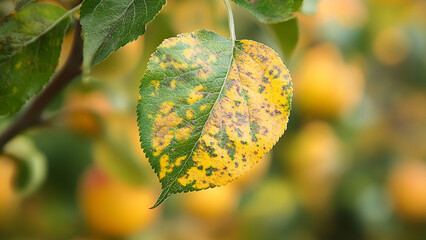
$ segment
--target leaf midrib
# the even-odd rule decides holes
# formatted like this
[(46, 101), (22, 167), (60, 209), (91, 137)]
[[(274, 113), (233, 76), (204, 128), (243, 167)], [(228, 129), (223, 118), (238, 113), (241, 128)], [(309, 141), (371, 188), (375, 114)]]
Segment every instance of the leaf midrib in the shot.
[(227, 73), (224, 78), (224, 81), (222, 85), (217, 98), (211, 109), (208, 114), (209, 115), (205, 123), (204, 124), (200, 134), (195, 143), (190, 153), (181, 166), (180, 170), (168, 181), (159, 198), (153, 208), (157, 206), (162, 202), (169, 196), (169, 192), (171, 187), (176, 181), (177, 179), (185, 168), (186, 164), (188, 163), (192, 156), (196, 147), (198, 146), (198, 143), (201, 137), (203, 136), (205, 129), (206, 124), (208, 123), (212, 115), (212, 111), (214, 110), (216, 105), (219, 101), (223, 92), (225, 86), (227, 82), (229, 74), (232, 68), (232, 64), (235, 59), (234, 57), (235, 43), (236, 42), (232, 42), (231, 56)]
[(7, 58), (11, 58), (21, 49), (26, 47), (37, 40), (41, 37), (46, 34), (60, 23), (67, 17), (72, 14), (76, 10), (79, 8), (80, 8), (81, 4), (79, 4), (79, 5), (68, 11), (63, 15), (60, 17), (49, 26), (43, 31), (39, 34), (35, 36), (28, 41), (25, 42), (20, 45), (20, 47), (15, 50), (11, 55), (7, 56)]
[[(126, 8), (121, 14), (115, 21), (113, 25), (109, 30), (107, 34), (105, 36), (103, 40), (97, 49), (97, 50), (93, 55), (90, 61), (91, 63), (89, 64), (93, 64), (93, 60), (99, 53), (103, 47), (106, 43), (107, 40), (109, 40), (108, 36), (110, 36), (112, 31), (113, 31), (118, 23), (124, 15), (128, 10), (133, 3), (134, 5), (135, 0), (132, 0)], [(133, 21), (134, 21), (135, 16), (134, 14)], [(96, 11), (96, 6), (95, 9)]]

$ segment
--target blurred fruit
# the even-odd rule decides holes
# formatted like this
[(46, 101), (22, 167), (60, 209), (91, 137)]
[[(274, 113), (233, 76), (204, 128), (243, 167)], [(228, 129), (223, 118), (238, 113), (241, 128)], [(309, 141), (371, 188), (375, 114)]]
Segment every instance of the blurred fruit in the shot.
[(226, 22), (222, 20), (227, 18), (227, 14), (225, 6), (222, 2), (213, 0), (200, 1), (198, 0), (181, 0), (177, 1), (171, 1), (165, 9), (164, 13), (170, 15), (170, 23), (173, 29), (177, 33), (192, 32), (199, 29), (206, 29), (214, 31), (221, 35), (226, 35), (227, 33)]
[(362, 26), (367, 20), (367, 10), (364, 5), (362, 1), (356, 0), (321, 0), (318, 4), (316, 18), (317, 24), (326, 24), (332, 22), (336, 22), (341, 26), (348, 28), (358, 28)]
[(383, 63), (387, 65), (391, 65), (392, 66), (397, 65), (406, 59), (410, 50), (409, 46), (409, 42), (407, 37), (405, 33), (400, 29), (393, 27), (385, 29), (383, 29), (380, 31), (374, 40), (373, 45), (373, 52), (378, 59)]
[(155, 202), (157, 195), (152, 191), (145, 187), (135, 187), (127, 185), (110, 177), (97, 168), (92, 166), (83, 176), (80, 184), (79, 195), (79, 200), (82, 211), (88, 226), (96, 233), (103, 236), (114, 237), (122, 237), (129, 236), (145, 228), (154, 221), (159, 213), (159, 209), (150, 210), (149, 208)]
[(294, 73), (295, 109), (302, 111), (304, 115), (317, 117), (334, 118), (350, 112), (360, 101), (363, 93), (364, 81), (364, 76), (360, 68), (354, 65), (344, 63), (341, 55), (339, 51), (335, 46), (323, 44), (308, 50), (302, 61)]
[(227, 217), (231, 216), (235, 211), (239, 201), (240, 195), (233, 186), (229, 185), (221, 187), (193, 192), (179, 196), (183, 206), (184, 210), (193, 215), (201, 219), (208, 221), (215, 221), (222, 220)]
[(415, 221), (426, 221), (426, 164), (424, 161), (416, 160), (408, 160), (410, 161), (405, 161), (397, 165), (391, 173), (388, 180), (388, 188), (391, 200), (393, 204), (395, 212), (400, 216), (408, 220)]
[(292, 179), (297, 186), (297, 190), (304, 205), (310, 210), (316, 213), (325, 211), (329, 206), (330, 202), (337, 178), (341, 171), (343, 166), (342, 157), (342, 144), (340, 140), (336, 135), (330, 125), (324, 122), (312, 122), (303, 127), (296, 138), (290, 143), (285, 164), (289, 167)]
[(13, 185), (13, 179), (16, 171), (16, 167), (12, 159), (8, 156), (4, 155), (0, 155), (0, 224), (4, 222), (10, 215), (15, 207), (17, 203), (18, 197), (14, 190)]
[(101, 120), (97, 113), (89, 109), (77, 109), (64, 113), (63, 117), (64, 124), (68, 127), (73, 131), (82, 135), (92, 137), (97, 137), (101, 136), (103, 130)]
[(65, 108), (71, 110), (69, 111), (84, 109), (88, 109), (97, 113), (102, 116), (105, 116), (113, 112), (113, 108), (112, 103), (108, 96), (104, 93), (100, 91), (92, 92), (81, 92), (75, 91), (68, 95), (65, 101)]

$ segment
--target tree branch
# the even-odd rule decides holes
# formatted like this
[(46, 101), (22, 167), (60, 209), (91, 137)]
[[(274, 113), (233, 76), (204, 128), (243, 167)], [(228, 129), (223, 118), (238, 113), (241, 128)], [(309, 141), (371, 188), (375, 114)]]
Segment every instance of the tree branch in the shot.
[(3, 150), (5, 144), (22, 132), (32, 127), (42, 123), (42, 115), (43, 111), (56, 95), (64, 88), (75, 78), (82, 73), (81, 67), (83, 59), (82, 50), (83, 52), (83, 45), (81, 35), (81, 27), (79, 22), (77, 22), (71, 52), (66, 62), (59, 72), (57, 73), (40, 93), (29, 104), (13, 121), (9, 127), (0, 135), (0, 154)]

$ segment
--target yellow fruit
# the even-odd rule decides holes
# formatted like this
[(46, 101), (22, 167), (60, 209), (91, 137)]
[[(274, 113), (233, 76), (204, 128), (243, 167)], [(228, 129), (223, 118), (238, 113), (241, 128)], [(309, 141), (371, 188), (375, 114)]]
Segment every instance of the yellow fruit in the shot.
[(326, 212), (330, 202), (337, 178), (343, 164), (342, 159), (342, 155), (341, 142), (336, 135), (330, 125), (324, 122), (311, 122), (302, 129), (290, 145), (287, 159), (285, 158), (287, 166), (290, 171), (292, 179), (296, 186), (302, 202), (307, 209), (315, 213)]
[(208, 221), (216, 221), (227, 217), (232, 215), (235, 211), (239, 201), (240, 195), (231, 185), (227, 186), (193, 192), (179, 196), (180, 200), (182, 201), (183, 207), (187, 212), (201, 219)]
[(223, 19), (226, 19), (226, 9), (223, 3), (213, 0), (202, 1), (196, 0), (180, 0), (176, 1), (168, 2), (168, 5), (164, 12), (166, 14), (170, 16), (171, 20), (170, 22), (174, 31), (178, 33), (187, 32), (191, 32), (197, 29), (207, 29), (215, 31), (222, 35), (226, 35), (227, 31), (226, 24), (223, 24)]
[(4, 155), (0, 155), (0, 223), (2, 223), (8, 219), (16, 206), (18, 199), (18, 197), (13, 188), (13, 178), (16, 171), (16, 167), (13, 161), (10, 157)]
[(333, 22), (336, 22), (340, 25), (346, 28), (357, 28), (362, 26), (367, 20), (367, 10), (362, 1), (356, 0), (322, 0), (318, 2), (317, 13), (315, 16), (316, 20), (319, 24), (325, 24)]
[(102, 92), (91, 92), (87, 93), (79, 92), (73, 92), (72, 94), (68, 95), (66, 101), (65, 105), (66, 111), (75, 111), (83, 109), (87, 109), (96, 113), (104, 117), (113, 112), (113, 108), (111, 100)]
[(426, 221), (426, 163), (418, 160), (416, 161), (408, 161), (398, 164), (391, 173), (388, 182), (388, 187), (392, 203), (397, 214), (405, 219), (415, 221)]
[(103, 236), (114, 237), (122, 237), (129, 236), (147, 227), (150, 223), (154, 221), (160, 209), (149, 210), (155, 201), (157, 196), (154, 192), (147, 188), (143, 187), (135, 187), (127, 185), (110, 177), (95, 167), (91, 167), (83, 176), (79, 190), (79, 200), (83, 214), (88, 225), (94, 232)]
[(345, 114), (352, 110), (360, 101), (363, 93), (364, 77), (360, 69), (354, 65), (345, 64), (339, 51), (335, 46), (323, 44), (313, 48), (308, 51), (301, 63), (296, 70), (294, 79), (295, 103), (295, 108), (303, 112), (304, 115), (309, 116), (331, 118), (335, 118)]
[(63, 116), (65, 125), (75, 132), (77, 132), (87, 136), (97, 137), (101, 135), (103, 129), (101, 123), (99, 116), (96, 115), (96, 113), (88, 109), (76, 109), (78, 110), (68, 112)]
[(393, 66), (398, 64), (405, 60), (408, 55), (409, 51), (409, 43), (408, 38), (402, 30), (393, 27), (381, 30), (374, 40), (373, 47), (373, 51), (375, 55), (379, 60), (385, 64)]

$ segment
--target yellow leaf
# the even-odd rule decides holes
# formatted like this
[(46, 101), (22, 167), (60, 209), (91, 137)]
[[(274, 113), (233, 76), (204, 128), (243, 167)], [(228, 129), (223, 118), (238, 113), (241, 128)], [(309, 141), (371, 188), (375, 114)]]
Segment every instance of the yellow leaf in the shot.
[(138, 117), (142, 146), (163, 187), (163, 192), (155, 206), (165, 200), (170, 194), (204, 189), (224, 185), (236, 179), (258, 162), (273, 146), (286, 129), (291, 105), (292, 91), (290, 74), (275, 51), (264, 45), (250, 40), (236, 41), (234, 45), (231, 40), (224, 38), (213, 32), (202, 30), (165, 40), (153, 55), (141, 83), (140, 100), (138, 106)]

